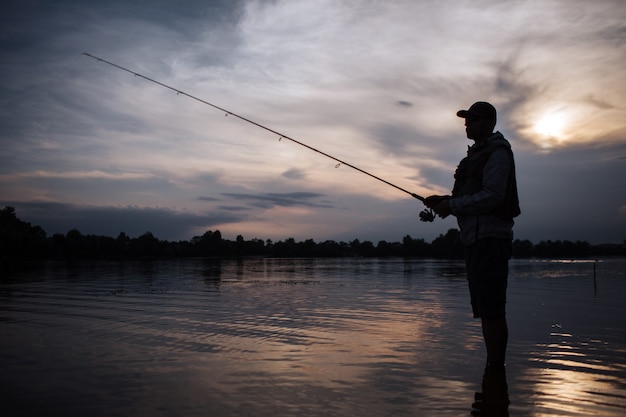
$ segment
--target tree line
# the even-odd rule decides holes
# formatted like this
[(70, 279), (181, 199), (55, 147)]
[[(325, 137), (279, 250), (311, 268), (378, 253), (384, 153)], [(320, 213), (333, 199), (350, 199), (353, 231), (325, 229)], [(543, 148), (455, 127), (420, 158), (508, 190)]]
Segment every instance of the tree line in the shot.
[[(458, 238), (458, 229), (451, 229), (430, 242), (407, 235), (399, 242), (389, 242), (382, 240), (376, 243), (356, 239), (349, 242), (338, 242), (331, 240), (316, 242), (312, 239), (297, 241), (293, 238), (275, 242), (256, 238), (247, 240), (239, 234), (234, 241), (223, 238), (219, 230), (208, 231), (187, 241), (174, 241), (160, 240), (149, 232), (133, 238), (122, 232), (116, 238), (107, 236), (85, 235), (75, 228), (64, 234), (57, 233), (50, 236), (39, 226), (34, 226), (19, 219), (13, 207), (6, 207), (0, 211), (0, 258), (4, 261), (18, 260), (27, 261), (41, 259), (113, 259), (136, 258), (227, 257), (412, 257), (454, 259), (463, 259), (463, 250)], [(593, 245), (583, 241), (543, 241), (538, 244), (518, 239), (513, 242), (513, 257), (518, 258), (580, 258), (614, 256), (626, 256), (626, 245)]]

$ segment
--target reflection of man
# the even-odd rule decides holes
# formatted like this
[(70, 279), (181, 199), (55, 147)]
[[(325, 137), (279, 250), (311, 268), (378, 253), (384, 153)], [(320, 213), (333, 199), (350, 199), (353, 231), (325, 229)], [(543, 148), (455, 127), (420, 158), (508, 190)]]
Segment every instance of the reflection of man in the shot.
[(487, 366), (504, 366), (508, 336), (508, 329), (505, 314), (506, 292), (508, 272), (508, 261), (511, 257), (514, 217), (520, 214), (516, 182), (514, 160), (510, 144), (499, 131), (494, 133), (496, 122), (496, 109), (487, 102), (476, 102), (467, 110), (457, 111), (457, 116), (465, 119), (467, 138), (475, 142), (468, 150), (467, 157), (460, 162), (455, 174), (455, 181), (451, 196), (431, 196), (426, 199), (425, 204), (440, 216), (445, 217), (451, 214), (457, 217), (461, 242), (464, 246), (467, 274), (474, 317), (481, 318), (484, 339), (487, 351)]
[(509, 416), (509, 406), (510, 404), (505, 369), (504, 367), (488, 367), (485, 368), (482, 383), (482, 392), (475, 392), (475, 401), (472, 405), (472, 410), (471, 415), (477, 417), (500, 417)]

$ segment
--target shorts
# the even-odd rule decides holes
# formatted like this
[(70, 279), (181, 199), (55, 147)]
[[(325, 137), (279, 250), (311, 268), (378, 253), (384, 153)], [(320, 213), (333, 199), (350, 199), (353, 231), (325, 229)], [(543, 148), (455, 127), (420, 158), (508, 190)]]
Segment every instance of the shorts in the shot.
[(477, 318), (491, 318), (504, 316), (506, 312), (506, 293), (508, 277), (508, 262), (512, 254), (512, 241), (508, 239), (484, 238), (465, 248), (465, 259), (473, 316)]

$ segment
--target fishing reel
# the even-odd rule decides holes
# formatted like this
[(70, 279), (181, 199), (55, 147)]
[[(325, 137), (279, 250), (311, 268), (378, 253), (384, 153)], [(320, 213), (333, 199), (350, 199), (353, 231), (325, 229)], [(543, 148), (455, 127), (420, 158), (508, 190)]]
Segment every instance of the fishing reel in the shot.
[(427, 222), (433, 222), (436, 216), (436, 214), (432, 209), (428, 208), (423, 210), (419, 213), (420, 221)]
[(450, 214), (449, 210), (443, 210), (448, 212), (443, 216), (430, 207), (435, 207), (439, 206), (442, 202), (450, 200), (450, 196), (431, 196), (420, 200), (428, 207), (419, 213), (420, 220), (424, 222), (433, 222), (437, 216), (442, 218), (446, 218)]

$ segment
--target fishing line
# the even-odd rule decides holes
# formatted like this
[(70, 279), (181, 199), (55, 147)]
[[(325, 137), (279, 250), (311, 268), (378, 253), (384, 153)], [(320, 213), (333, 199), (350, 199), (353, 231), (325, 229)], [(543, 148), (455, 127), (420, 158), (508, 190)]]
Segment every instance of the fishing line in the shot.
[[(325, 156), (337, 162), (334, 168), (338, 168), (342, 165), (347, 166), (408, 194), (424, 203), (425, 198), (409, 191), (353, 165), (290, 137), (254, 121), (244, 117), (197, 97), (153, 79), (123, 67), (114, 63), (95, 56), (85, 52), (84, 55), (129, 73), (135, 76), (156, 84), (173, 91), (178, 95), (182, 95), (224, 112), (226, 117), (230, 115), (258, 127), (270, 132), (278, 136), (280, 140), (285, 139)], [(427, 209), (420, 214), (421, 221), (432, 221), (431, 217), (435, 218)]]

